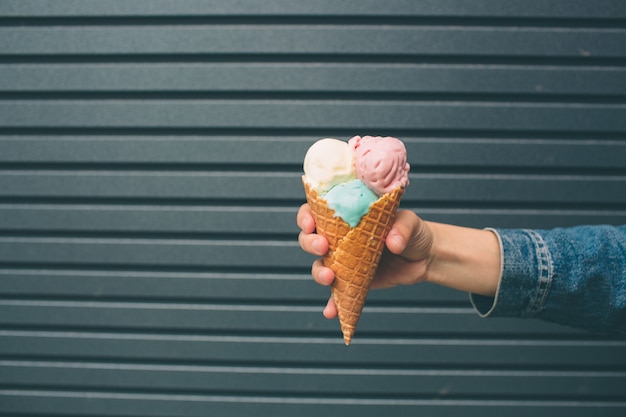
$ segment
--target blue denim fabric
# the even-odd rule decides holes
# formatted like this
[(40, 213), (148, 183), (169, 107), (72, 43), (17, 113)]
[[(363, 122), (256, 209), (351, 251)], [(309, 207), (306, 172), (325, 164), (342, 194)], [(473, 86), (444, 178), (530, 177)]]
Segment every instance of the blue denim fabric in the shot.
[(584, 226), (547, 230), (491, 229), (499, 238), (502, 255), (501, 278), (495, 298), (472, 294), (470, 298), (475, 309), (483, 317), (504, 317), (535, 318), (580, 328), (597, 333), (626, 333), (626, 225), (617, 227), (611, 226)]

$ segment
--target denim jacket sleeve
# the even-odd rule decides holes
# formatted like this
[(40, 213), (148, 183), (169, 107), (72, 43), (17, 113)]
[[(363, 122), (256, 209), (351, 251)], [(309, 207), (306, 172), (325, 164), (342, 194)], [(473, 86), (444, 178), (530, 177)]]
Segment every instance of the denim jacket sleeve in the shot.
[(498, 236), (501, 250), (501, 276), (495, 298), (471, 294), (470, 299), (477, 312), (483, 317), (504, 317), (535, 318), (580, 328), (597, 333), (626, 333), (626, 225), (617, 227), (609, 226), (585, 226), (548, 230), (490, 229)]

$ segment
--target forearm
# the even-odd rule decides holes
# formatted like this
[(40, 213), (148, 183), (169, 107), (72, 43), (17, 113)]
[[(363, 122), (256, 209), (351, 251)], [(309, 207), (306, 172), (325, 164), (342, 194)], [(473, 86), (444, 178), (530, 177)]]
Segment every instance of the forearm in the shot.
[(426, 222), (433, 235), (433, 243), (431, 251), (431, 255), (426, 274), (426, 281), (452, 288), (461, 291), (488, 296), (495, 296), (501, 273), (501, 255), (500, 246), (496, 235), (490, 231), (429, 222)]

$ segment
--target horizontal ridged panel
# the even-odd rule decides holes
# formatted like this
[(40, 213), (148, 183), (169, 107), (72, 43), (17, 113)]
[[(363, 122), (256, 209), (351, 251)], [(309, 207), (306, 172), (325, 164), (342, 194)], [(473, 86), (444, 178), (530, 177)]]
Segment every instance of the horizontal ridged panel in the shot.
[[(342, 390), (353, 401), (366, 401), (373, 398), (388, 399), (388, 407), (400, 399), (411, 405), (407, 410), (423, 410), (422, 398), (435, 396), (450, 404), (468, 397), (477, 406), (487, 407), (490, 398), (508, 408), (511, 401), (499, 398), (514, 397), (527, 408), (534, 399), (541, 414), (552, 410), (545, 402), (554, 401), (537, 394), (536, 380), (543, 384), (560, 381), (549, 375), (563, 368), (571, 369), (567, 384), (550, 390), (563, 398), (554, 404), (561, 412), (567, 402), (574, 401), (583, 406), (599, 399), (604, 410), (621, 409), (621, 403), (613, 400), (621, 397), (621, 374), (611, 375), (610, 371), (594, 371), (593, 376), (585, 375), (585, 370), (575, 371), (577, 367), (614, 367), (622, 365), (624, 345), (613, 342), (589, 341), (574, 342), (510, 340), (440, 339), (397, 339), (391, 345), (385, 340), (363, 338), (347, 353), (336, 337), (316, 338), (290, 338), (149, 334), (16, 331), (4, 331), (1, 335), (0, 354), (15, 357), (67, 358), (71, 357), (81, 361), (77, 366), (83, 373), (54, 369), (54, 382), (38, 368), (34, 370), (26, 364), (18, 363), (20, 371), (15, 372), (8, 363), (2, 368), (8, 368), (6, 377), (35, 388), (31, 394), (38, 407), (55, 407), (46, 393), (66, 399), (58, 408), (67, 411), (78, 404), (70, 398), (102, 396), (109, 397), (106, 390), (114, 390), (113, 398), (123, 396), (134, 400), (125, 406), (138, 406), (132, 392), (139, 388), (147, 396), (158, 396), (165, 406), (173, 402), (164, 392), (176, 392), (178, 400), (191, 396), (185, 401), (176, 403), (181, 413), (188, 413), (200, 394), (215, 407), (220, 403), (218, 396), (232, 384), (235, 399), (260, 392), (254, 378), (238, 378), (241, 367), (228, 365), (224, 371), (228, 377), (218, 389), (211, 385), (214, 379), (202, 373), (206, 363), (224, 363), (246, 361), (252, 356), (258, 360), (278, 364), (278, 369), (270, 374), (285, 372), (287, 377), (272, 375), (283, 382), (272, 388), (264, 388), (261, 396), (249, 401), (260, 406), (272, 397), (272, 402), (283, 403), (289, 397), (308, 413), (316, 412), (324, 403), (325, 394), (341, 403)], [(188, 378), (169, 371), (166, 380), (158, 379), (164, 373), (143, 373), (138, 370), (150, 366), (148, 361), (179, 360), (184, 357), (186, 363), (168, 366), (171, 371), (181, 367), (194, 373)], [(470, 385), (483, 387), (484, 391), (468, 388), (469, 381), (464, 381), (463, 375), (472, 374), (486, 364), (499, 367), (499, 375), (481, 375), (484, 371), (478, 371), (482, 383)], [(94, 351), (100, 360), (116, 360), (110, 372), (99, 372), (82, 362), (94, 360)], [(4, 408), (15, 403), (22, 411), (30, 406), (12, 396), (25, 394), (16, 390), (2, 393), (7, 395)], [(313, 397), (306, 391), (310, 384), (319, 387), (319, 377), (324, 378), (326, 390), (341, 384), (343, 389), (319, 392)], [(377, 366), (372, 373), (363, 363), (374, 366), (382, 345), (390, 356), (383, 361), (389, 370)], [(312, 362), (316, 364), (312, 371), (290, 371), (288, 363), (303, 364)], [(88, 375), (90, 381), (73, 395), (68, 395), (68, 389), (75, 389), (75, 379)], [(602, 393), (586, 390), (587, 384), (605, 384), (612, 387)], [(387, 388), (362, 387), (369, 380), (381, 381), (383, 377)], [(263, 380), (263, 388), (270, 380), (261, 369), (254, 369), (255, 377)], [(438, 365), (449, 371), (420, 371), (423, 366), (430, 367)], [(107, 400), (91, 409), (96, 414), (101, 407), (110, 411)], [(572, 392), (586, 392), (587, 399), (581, 402)], [(352, 368), (358, 377), (352, 379), (340, 376), (349, 373)], [(405, 380), (408, 385), (398, 388), (394, 379)], [(143, 377), (169, 385), (160, 387), (158, 382), (145, 383)], [(320, 364), (326, 364), (334, 371), (326, 372)], [(288, 384), (289, 390), (274, 391)], [(43, 385), (48, 391), (35, 391)], [(564, 348), (570, 355), (563, 356)], [(226, 406), (226, 412), (235, 412)], [(117, 383), (120, 377), (126, 382)], [(199, 377), (203, 383), (195, 383)]]
[(208, 205), (202, 206), (169, 206), (153, 205), (149, 206), (115, 205), (93, 205), (89, 206), (73, 204), (57, 205), (4, 205), (0, 204), (0, 230), (21, 232), (28, 231), (37, 231), (119, 233), (161, 233), (214, 234), (233, 233), (242, 234), (244, 228), (247, 234), (288, 234), (294, 236), (297, 232), (294, 222), (297, 210), (293, 207), (277, 207), (258, 210), (244, 206), (217, 207)]
[[(297, 208), (269, 207), (258, 211), (246, 206), (234, 206), (216, 207), (212, 206), (158, 205), (98, 204), (90, 205), (78, 204), (0, 204), (0, 230), (6, 234), (89, 234), (129, 235), (129, 233), (168, 236), (179, 236), (184, 235), (188, 237), (229, 233), (240, 235), (251, 234), (277, 233), (285, 236), (295, 236), (298, 232), (294, 224)], [(513, 204), (497, 210), (485, 207), (467, 208), (424, 207), (424, 201), (416, 201), (415, 207), (424, 218), (442, 222), (455, 221), (475, 226), (516, 224), (521, 227), (546, 227), (557, 224), (561, 226), (595, 222), (616, 223), (626, 220), (626, 209), (620, 209), (556, 207), (519, 209)], [(451, 201), (444, 204), (450, 207)]]
[(411, 181), (402, 205), (427, 219), (478, 227), (550, 227), (589, 223), (620, 224), (626, 222), (626, 25), (626, 9), (620, 1), (499, 1), (378, 2), (368, 1), (91, 1), (6, 0), (0, 6), (0, 415), (146, 416), (269, 415), (329, 416), (432, 415), (555, 416), (624, 415), (625, 341), (533, 320), (481, 320), (470, 308), (466, 294), (428, 284), (371, 292), (352, 347), (344, 347), (337, 322), (324, 320), (320, 312), (329, 292), (310, 278), (311, 256), (299, 250), (295, 214), (304, 197), (300, 180), (302, 159), (310, 143), (325, 135), (345, 139), (357, 134), (390, 134), (404, 139), (412, 168)]
[(219, 267), (267, 267), (289, 268), (300, 267), (312, 259), (298, 248), (295, 237), (291, 241), (248, 240), (171, 239), (97, 238), (0, 237), (0, 262), (9, 263), (51, 264), (100, 265), (118, 266), (122, 265), (139, 266)]
[[(352, 348), (346, 348), (342, 340), (336, 336), (284, 336), (268, 334), (264, 336), (219, 334), (152, 333), (148, 332), (129, 333), (123, 332), (7, 330), (0, 332), (0, 354), (5, 356), (70, 357), (85, 359), (99, 358), (126, 361), (136, 360), (237, 362), (254, 360), (256, 362), (333, 364), (337, 366), (385, 363), (390, 366), (411, 364), (433, 366), (442, 365), (466, 367), (485, 366), (518, 366), (570, 367), (574, 369), (593, 366), (599, 367), (622, 368), (626, 361), (624, 341), (586, 340), (538, 340), (519, 338), (501, 339), (495, 338), (437, 338), (427, 337), (405, 338), (399, 337), (391, 339), (362, 337)], [(383, 358), (379, 352), (384, 348), (386, 354)]]
[[(56, 171), (0, 171), (0, 197), (126, 198), (171, 199), (216, 199), (265, 200), (270, 192), (273, 199), (291, 199), (298, 205), (304, 201), (300, 174), (264, 173), (197, 172), (193, 173), (144, 172)], [(592, 201), (596, 204), (621, 204), (626, 202), (626, 195), (621, 193), (626, 185), (626, 177), (620, 176), (555, 175), (487, 174), (410, 174), (409, 181), (420, 186), (406, 188), (405, 198), (407, 203), (418, 201), (482, 202), (488, 199), (494, 202), (522, 202), (571, 203)]]
[[(322, 332), (333, 335), (337, 332), (336, 323), (326, 320), (319, 320), (319, 306), (296, 305), (278, 306), (274, 305), (194, 303), (156, 302), (130, 302), (8, 300), (0, 302), (0, 325), (10, 327), (22, 326), (27, 327), (109, 329), (134, 331), (231, 332), (299, 332), (303, 327), (313, 333)], [(359, 332), (364, 338), (370, 334), (391, 336), (399, 334), (419, 336), (425, 334), (485, 335), (489, 334), (500, 335), (532, 332), (550, 334), (560, 331), (557, 326), (547, 324), (543, 326), (518, 324), (504, 320), (489, 324), (475, 320), (475, 313), (468, 307), (454, 307), (440, 308), (392, 305), (381, 307), (369, 306), (364, 309), (365, 316), (359, 323)], [(81, 315), (70, 315), (74, 311), (81, 310)]]
[(463, 56), (572, 57), (617, 58), (626, 55), (625, 29), (596, 29), (592, 30), (570, 29), (519, 28), (479, 27), (466, 28), (450, 27), (346, 27), (320, 24), (319, 26), (275, 25), (252, 27), (232, 25), (201, 27), (117, 27), (113, 29), (96, 27), (46, 28), (0, 27), (0, 36), (4, 41), (0, 46), (0, 55), (78, 55), (110, 54), (115, 55), (170, 54), (174, 55), (197, 54), (269, 54), (374, 55), (383, 56), (404, 55)]
[(626, 132), (626, 105), (604, 104), (521, 103), (505, 104), (492, 102), (476, 103), (450, 102), (405, 102), (349, 101), (343, 102), (314, 100), (310, 101), (287, 101), (261, 100), (240, 102), (232, 100), (166, 101), (113, 100), (106, 102), (54, 100), (50, 102), (28, 101), (0, 102), (0, 128), (140, 128), (265, 129), (276, 128), (285, 129), (325, 127), (330, 130), (337, 129), (433, 129), (456, 130), (468, 129), (491, 130), (547, 131)]
[(268, 0), (260, 4), (253, 0), (238, 1), (234, 2), (190, 0), (182, 1), (175, 4), (164, 0), (145, 0), (141, 1), (109, 0), (103, 3), (97, 0), (67, 0), (60, 4), (53, 0), (4, 0), (0, 6), (1, 15), (12, 17), (84, 17), (91, 16), (100, 18), (112, 16), (302, 16), (374, 16), (405, 16), (420, 17), (455, 16), (464, 18), (476, 16), (560, 18), (622, 18), (626, 17), (622, 3), (618, 0), (596, 0), (593, 7), (589, 7), (589, 2), (579, 0), (566, 2), (555, 0), (546, 1), (528, 0), (523, 4), (510, 0), (493, 1), (489, 0), (474, 1), (471, 5), (461, 0), (449, 0), (434, 2), (409, 2), (401, 0), (390, 0), (383, 4), (373, 1), (346, 1), (318, 0), (314, 2), (273, 0)]
[(4, 390), (0, 393), (8, 411), (18, 410), (36, 413), (61, 411), (67, 413), (96, 416), (103, 412), (115, 416), (141, 416), (147, 413), (152, 416), (170, 416), (174, 414), (187, 417), (205, 416), (207, 411), (216, 409), (231, 415), (278, 415), (283, 412), (287, 415), (315, 416), (322, 414), (331, 417), (340, 417), (352, 412), (365, 417), (376, 417), (393, 408), (396, 416), (413, 416), (417, 412), (424, 412), (434, 416), (465, 416), (470, 412), (483, 413), (486, 409), (493, 417), (503, 413), (513, 417), (529, 415), (550, 416), (557, 410), (571, 416), (586, 416), (601, 409), (604, 416), (622, 416), (626, 404), (595, 401), (588, 402), (560, 400), (502, 400), (496, 399), (462, 400), (405, 399), (401, 398), (365, 399), (299, 396), (289, 397), (255, 396), (193, 395), (167, 394), (121, 394), (114, 392), (96, 392), (17, 390), (10, 391)]
[[(438, 395), (443, 392), (449, 395), (488, 395), (496, 389), (513, 395), (518, 394), (541, 396), (549, 389), (566, 396), (572, 392), (585, 390), (591, 396), (613, 396), (622, 394), (621, 390), (615, 389), (608, 391), (599, 389), (604, 383), (609, 385), (624, 376), (622, 372), (602, 371), (572, 371), (499, 369), (495, 370), (432, 370), (416, 368), (412, 369), (345, 368), (327, 367), (312, 368), (293, 366), (236, 366), (229, 367), (212, 365), (130, 364), (112, 364), (103, 362), (25, 361), (1, 361), (5, 371), (0, 377), (0, 383), (13, 380), (24, 385), (52, 385), (61, 377), (66, 388), (82, 387), (103, 390), (121, 387), (128, 389), (143, 387), (160, 390), (216, 391), (226, 389), (235, 389), (243, 391), (254, 391), (259, 384), (265, 384), (269, 393), (278, 394), (282, 393), (307, 394), (320, 388), (308, 375), (323, 375), (325, 379), (324, 388), (327, 393), (354, 394), (355, 387), (367, 395)], [(450, 377), (457, 382), (453, 385), (448, 384)], [(379, 384), (381, 378), (385, 378), (385, 384)]]
[(262, 63), (252, 62), (245, 65), (228, 63), (139, 63), (123, 63), (113, 66), (106, 64), (0, 64), (0, 91), (8, 93), (67, 93), (96, 94), (149, 93), (155, 94), (188, 93), (200, 97), (202, 93), (216, 93), (227, 94), (240, 93), (273, 94), (288, 93), (337, 95), (342, 93), (377, 94), (442, 94), (459, 96), (475, 94), (519, 94), (540, 99), (555, 94), (567, 96), (594, 95), (619, 96), (622, 92), (613, 86), (626, 83), (626, 70), (621, 67), (574, 67), (527, 65), (490, 65), (371, 63), (316, 64), (292, 63)]
[[(0, 270), (0, 292), (11, 299), (22, 297), (38, 297), (46, 299), (73, 298), (78, 299), (151, 300), (169, 300), (199, 302), (213, 302), (235, 300), (247, 303), (253, 302), (265, 304), (288, 300), (292, 303), (319, 303), (327, 294), (327, 289), (313, 284), (307, 271), (300, 273), (246, 271), (242, 272), (198, 271), (189, 270), (179, 271), (153, 270), (59, 269), (44, 268), (32, 269), (5, 269)], [(374, 301), (397, 301), (405, 303), (467, 303), (467, 295), (436, 286), (425, 284), (418, 287), (391, 289), (387, 291), (373, 292), (369, 299)]]
[[(189, 169), (202, 164), (205, 169), (226, 164), (276, 168), (284, 166), (299, 171), (306, 149), (320, 137), (312, 136), (291, 137), (271, 136), (183, 135), (177, 136), (111, 135), (107, 136), (89, 135), (61, 135), (55, 136), (29, 135), (25, 136), (8, 135), (0, 138), (0, 163), (85, 164), (95, 168), (99, 165), (114, 164), (128, 169), (135, 163), (140, 168), (149, 165), (161, 164), (173, 169)], [(550, 138), (513, 138), (496, 134), (495, 139), (483, 134), (473, 138), (423, 137), (419, 138), (403, 137), (412, 169), (418, 172), (425, 169), (478, 168), (589, 169), (626, 169), (626, 142), (616, 139), (612, 140), (605, 138), (603, 134), (592, 134), (587, 137), (576, 139)], [(346, 141), (350, 136), (340, 135)], [(258, 158), (259, 154), (264, 154), (263, 160)], [(486, 153), (491, 156), (487, 159), (483, 158)]]

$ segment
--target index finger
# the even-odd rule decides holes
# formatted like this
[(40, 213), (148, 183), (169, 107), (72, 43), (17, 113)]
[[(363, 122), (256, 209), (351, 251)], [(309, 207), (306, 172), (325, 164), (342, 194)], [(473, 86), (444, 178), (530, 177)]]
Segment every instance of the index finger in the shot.
[(309, 234), (315, 232), (315, 222), (308, 204), (303, 204), (298, 211), (297, 216), (297, 224), (303, 232)]

